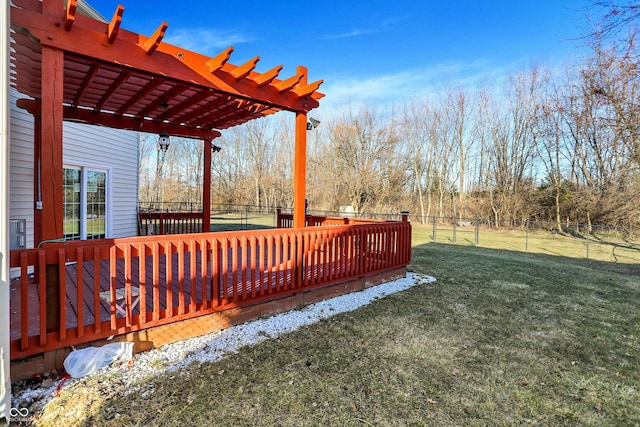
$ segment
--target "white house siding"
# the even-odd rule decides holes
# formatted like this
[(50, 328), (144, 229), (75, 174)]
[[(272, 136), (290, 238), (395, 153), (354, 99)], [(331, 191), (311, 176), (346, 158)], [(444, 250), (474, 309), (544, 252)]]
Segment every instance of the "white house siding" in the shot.
[(33, 117), (27, 112), (17, 107), (15, 103), (20, 96), (13, 88), (10, 92), (11, 97), (10, 130), (10, 173), (9, 177), (10, 183), (9, 214), (11, 219), (27, 219), (27, 234), (26, 244), (29, 248), (34, 246), (34, 229), (33, 225), (34, 215), (34, 167), (33, 163), (34, 155)]
[[(96, 126), (65, 122), (63, 129), (64, 140), (63, 151), (63, 162), (65, 166), (87, 167), (108, 170), (111, 188), (110, 192), (111, 226), (108, 237), (122, 237), (135, 236), (137, 232), (138, 148), (138, 136), (136, 132), (119, 130)], [(11, 134), (10, 157), (10, 218), (15, 219), (27, 219), (27, 247), (34, 247), (34, 212), (33, 117), (26, 111), (16, 107), (15, 102), (22, 95), (11, 89)]]
[(138, 175), (138, 133), (99, 126), (87, 125), (65, 122), (63, 129), (64, 135), (63, 162), (65, 166), (77, 166), (108, 170), (111, 187), (110, 195), (111, 232), (107, 237), (127, 237), (137, 235)]

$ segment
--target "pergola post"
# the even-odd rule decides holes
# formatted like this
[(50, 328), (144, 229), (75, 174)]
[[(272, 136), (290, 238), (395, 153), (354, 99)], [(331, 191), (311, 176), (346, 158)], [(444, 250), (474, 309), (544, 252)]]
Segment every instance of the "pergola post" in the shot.
[(57, 239), (63, 237), (63, 195), (62, 191), (63, 153), (63, 80), (64, 53), (57, 49), (42, 46), (42, 96), (40, 116), (40, 170), (42, 197), (42, 240)]
[[(294, 186), (293, 209), (293, 228), (301, 228), (305, 227), (306, 206), (306, 148), (307, 126), (307, 116), (306, 112), (296, 112), (295, 127), (295, 143), (294, 166)], [(299, 66), (296, 73), (301, 76), (300, 85), (307, 85), (307, 71), (306, 67)]]
[(301, 228), (305, 226), (305, 215), (306, 173), (306, 129), (307, 117), (306, 113), (301, 113), (296, 113), (295, 138), (294, 178), (293, 218), (293, 228)]
[[(42, 231), (41, 236), (43, 241), (64, 237), (63, 219), (63, 97), (64, 53), (60, 50), (46, 46), (42, 46), (42, 67), (40, 125), (40, 131), (35, 135), (41, 139), (34, 144), (40, 149), (40, 182), (42, 199), (40, 216)], [(46, 278), (46, 307), (47, 327), (49, 331), (58, 329), (60, 320), (60, 312), (59, 308), (61, 299), (59, 285), (59, 268), (57, 264), (47, 265)]]
[(211, 228), (210, 223), (211, 199), (211, 174), (212, 152), (212, 142), (208, 139), (204, 139), (203, 180), (203, 191), (202, 228), (202, 232), (210, 232)]

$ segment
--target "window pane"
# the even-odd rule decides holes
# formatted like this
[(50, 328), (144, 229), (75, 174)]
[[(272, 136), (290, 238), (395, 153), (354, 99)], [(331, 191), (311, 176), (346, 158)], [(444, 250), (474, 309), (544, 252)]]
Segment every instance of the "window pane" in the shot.
[(87, 239), (102, 239), (106, 237), (106, 172), (87, 171), (87, 178)]
[(64, 169), (63, 178), (64, 225), (64, 235), (67, 240), (75, 240), (80, 239), (80, 192), (81, 188), (80, 181), (80, 170), (72, 169)]

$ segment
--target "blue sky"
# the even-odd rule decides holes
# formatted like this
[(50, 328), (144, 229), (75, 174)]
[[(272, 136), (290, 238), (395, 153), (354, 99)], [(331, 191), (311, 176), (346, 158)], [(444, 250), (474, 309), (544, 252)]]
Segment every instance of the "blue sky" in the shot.
[(328, 96), (321, 101), (321, 109), (333, 108), (345, 102), (390, 103), (420, 96), (446, 84), (471, 84), (475, 81), (499, 80), (508, 73), (529, 67), (533, 63), (560, 65), (580, 52), (581, 41), (577, 40), (587, 22), (589, 0), (330, 0), (310, 2), (288, 1), (195, 1), (89, 0), (90, 5), (109, 19), (119, 3), (125, 6), (122, 28), (150, 35), (162, 21), (170, 23), (164, 41), (212, 56), (229, 46), (236, 48), (229, 62), (238, 65), (258, 55), (262, 58), (256, 70), (263, 72), (277, 65), (285, 65), (280, 77), (293, 76), (297, 65), (308, 66), (310, 81), (322, 79), (326, 82), (319, 89)]

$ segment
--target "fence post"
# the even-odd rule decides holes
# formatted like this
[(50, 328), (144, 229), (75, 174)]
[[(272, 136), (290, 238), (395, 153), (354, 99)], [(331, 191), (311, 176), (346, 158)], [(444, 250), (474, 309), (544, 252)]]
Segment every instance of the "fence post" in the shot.
[(479, 228), (480, 222), (479, 218), (476, 218), (475, 221), (475, 246), (478, 246), (479, 242)]
[(529, 225), (529, 220), (526, 220), (525, 227), (525, 248), (525, 252), (528, 252), (528, 243)]
[(586, 258), (589, 259), (590, 255), (589, 251), (590, 249), (590, 233), (588, 227), (586, 231), (587, 237), (587, 243), (586, 254)]
[(435, 241), (436, 241), (436, 236), (437, 220), (437, 216), (434, 215), (432, 220), (433, 224), (432, 233), (432, 240)]
[(455, 218), (453, 220), (453, 243), (456, 243), (456, 224), (457, 222)]

